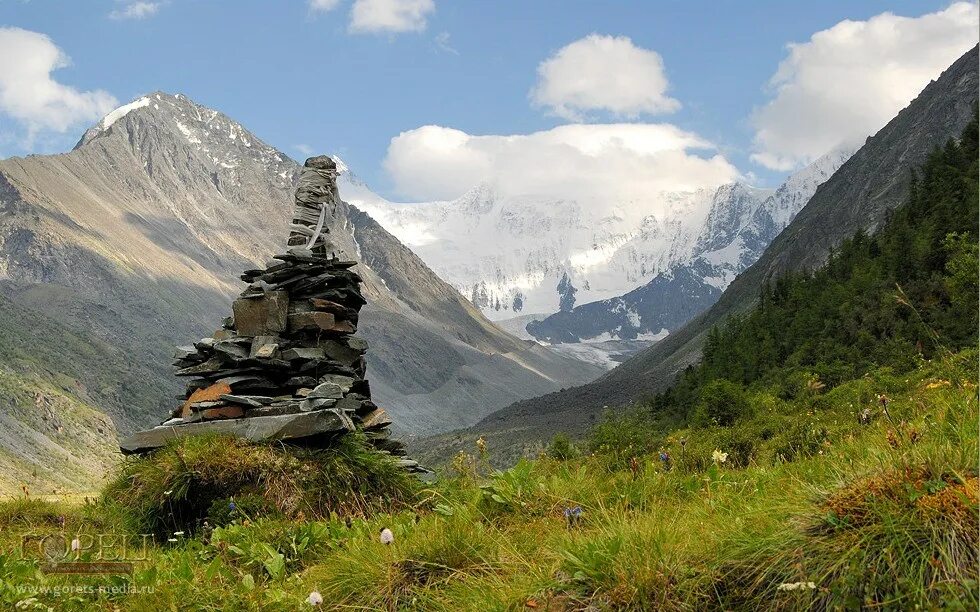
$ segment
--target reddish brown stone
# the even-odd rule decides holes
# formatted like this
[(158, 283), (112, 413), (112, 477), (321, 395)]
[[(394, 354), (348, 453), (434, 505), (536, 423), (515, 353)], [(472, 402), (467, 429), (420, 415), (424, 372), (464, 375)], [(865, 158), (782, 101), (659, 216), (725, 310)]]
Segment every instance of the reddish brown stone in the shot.
[(241, 418), (244, 414), (244, 410), (242, 406), (236, 405), (227, 405), (222, 407), (212, 408), (201, 411), (201, 415), (204, 420), (227, 419)]
[(338, 314), (342, 314), (348, 311), (349, 309), (342, 305), (332, 301), (320, 298), (312, 298), (311, 301), (313, 308), (317, 310)]
[(194, 391), (181, 407), (179, 411), (179, 416), (183, 418), (191, 417), (192, 411), (191, 405), (198, 402), (207, 401), (215, 401), (220, 400), (221, 396), (232, 392), (231, 388), (228, 384), (220, 383), (216, 383), (206, 388)]

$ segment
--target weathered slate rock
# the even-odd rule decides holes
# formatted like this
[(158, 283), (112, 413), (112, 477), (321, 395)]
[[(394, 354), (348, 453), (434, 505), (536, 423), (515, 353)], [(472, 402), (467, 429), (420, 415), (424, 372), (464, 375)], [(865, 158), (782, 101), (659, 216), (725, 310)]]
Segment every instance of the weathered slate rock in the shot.
[(391, 425), (392, 422), (385, 410), (381, 408), (378, 408), (361, 418), (361, 424), (363, 429), (367, 430), (385, 427)]
[(332, 383), (340, 386), (343, 392), (346, 393), (351, 389), (355, 382), (353, 377), (335, 374), (327, 374), (320, 377), (319, 382), (324, 383)]
[(193, 346), (182, 346), (176, 348), (174, 355), (174, 359), (178, 360), (190, 358), (195, 356), (198, 354), (198, 350)]
[(147, 451), (164, 446), (168, 442), (175, 439), (196, 435), (217, 433), (237, 436), (256, 442), (266, 440), (297, 440), (354, 430), (353, 422), (340, 412), (328, 409), (290, 415), (262, 416), (237, 419), (226, 419), (153, 429), (134, 434), (123, 440), (120, 445), (122, 452), (129, 454)]
[(336, 340), (323, 338), (318, 345), (323, 354), (332, 359), (344, 365), (349, 366), (357, 361), (362, 356), (362, 351), (354, 349)]
[(337, 384), (330, 382), (326, 382), (316, 386), (308, 396), (309, 399), (318, 398), (339, 399), (344, 396), (344, 390)]
[(325, 408), (333, 408), (338, 402), (338, 400), (333, 398), (309, 398), (301, 401), (299, 404), (301, 411), (306, 412), (316, 410), (321, 410)]
[(325, 312), (312, 311), (310, 312), (299, 312), (288, 316), (288, 323), (290, 331), (309, 329), (330, 330), (334, 328), (336, 322), (333, 314)]
[(285, 385), (287, 387), (308, 387), (312, 389), (314, 387), (318, 384), (318, 380), (311, 376), (295, 376), (286, 380)]
[(253, 359), (263, 359), (274, 358), (279, 349), (278, 337), (274, 336), (256, 336), (252, 341), (249, 353), (249, 357)]
[(222, 368), (223, 362), (218, 357), (212, 357), (212, 358), (198, 365), (178, 370), (175, 374), (178, 376), (190, 376), (202, 374), (208, 374), (218, 372)]
[(259, 407), (273, 403), (273, 398), (264, 396), (252, 396), (227, 394), (221, 396), (221, 399), (229, 403), (238, 404), (249, 407)]
[(306, 360), (323, 359), (325, 355), (323, 349), (319, 348), (292, 348), (282, 352), (282, 358), (289, 361), (298, 360)]
[(286, 330), (289, 298), (286, 291), (270, 291), (257, 298), (238, 298), (233, 304), (234, 319), (238, 333), (244, 336), (276, 335)]

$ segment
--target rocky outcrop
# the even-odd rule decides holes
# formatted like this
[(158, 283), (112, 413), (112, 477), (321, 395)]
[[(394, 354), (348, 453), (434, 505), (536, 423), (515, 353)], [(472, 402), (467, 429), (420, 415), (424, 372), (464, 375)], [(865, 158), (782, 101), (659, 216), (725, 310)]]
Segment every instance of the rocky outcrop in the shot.
[[(380, 451), (404, 456), (403, 445), (389, 438), (387, 413), (372, 402), (364, 357), (368, 344), (356, 335), (359, 309), (367, 302), (360, 292), (361, 277), (351, 269), (358, 262), (340, 259), (329, 239), (328, 219), (337, 213), (336, 164), (328, 157), (309, 158), (300, 177), (286, 253), (276, 255), (265, 268), (248, 270), (240, 277), (249, 284), (232, 306), (233, 316), (226, 318), (221, 329), (192, 345), (176, 349), (177, 376), (191, 377), (183, 401), (162, 425), (135, 434), (120, 443), (124, 453), (144, 452), (164, 445), (171, 439), (207, 433), (233, 434), (254, 441), (277, 440), (314, 445), (329, 442), (333, 437), (359, 429)], [(423, 471), (413, 460), (400, 459), (400, 465), (412, 471)]]

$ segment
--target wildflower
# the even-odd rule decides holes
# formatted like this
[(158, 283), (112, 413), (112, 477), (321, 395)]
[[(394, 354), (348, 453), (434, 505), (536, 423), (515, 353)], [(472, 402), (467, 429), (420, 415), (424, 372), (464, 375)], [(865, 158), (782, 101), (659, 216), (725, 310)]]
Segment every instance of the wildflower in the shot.
[(718, 449), (713, 451), (712, 456), (713, 461), (717, 464), (721, 464), (726, 462), (728, 457), (728, 453), (723, 452)]
[(172, 490), (167, 490), (162, 493), (166, 496), (168, 496), (172, 494)]
[(79, 551), (81, 548), (80, 538), (76, 537), (71, 542), (71, 549), (74, 553), (74, 551)]
[(791, 591), (808, 589), (811, 590), (816, 589), (816, 583), (807, 581), (809, 582), (783, 583), (778, 586), (776, 590), (783, 591)]
[(320, 606), (323, 602), (323, 598), (321, 594), (317, 591), (312, 591), (307, 598), (307, 602), (312, 606), (316, 607)]
[(183, 536), (186, 533), (183, 531), (178, 531), (173, 533), (173, 535), (177, 537)]
[(571, 527), (576, 526), (580, 522), (583, 512), (581, 506), (577, 506), (573, 507), (565, 508), (563, 512), (565, 518), (568, 526)]
[(865, 425), (870, 423), (872, 416), (872, 412), (870, 408), (866, 407), (860, 413), (858, 418), (859, 424)]
[(176, 538), (168, 538), (167, 542), (168, 541), (170, 543), (174, 543), (178, 542), (178, 539)]
[(392, 531), (388, 528), (383, 528), (380, 532), (380, 539), (381, 543), (385, 545), (391, 545), (394, 541), (394, 536)]
[(230, 511), (235, 511), (237, 507), (234, 501), (230, 501), (228, 505)]
[(480, 453), (486, 453), (486, 443), (485, 439), (481, 436), (476, 441), (476, 445)]

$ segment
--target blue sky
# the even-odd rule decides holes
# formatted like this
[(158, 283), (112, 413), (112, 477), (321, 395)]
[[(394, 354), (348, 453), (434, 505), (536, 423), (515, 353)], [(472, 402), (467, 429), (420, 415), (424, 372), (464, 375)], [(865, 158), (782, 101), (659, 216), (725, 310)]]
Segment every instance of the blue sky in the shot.
[[(351, 0), (319, 0), (333, 10), (317, 10), (301, 0), (227, 2), (178, 0), (160, 2), (0, 0), (0, 25), (46, 35), (72, 62), (49, 73), (52, 79), (79, 92), (103, 90), (122, 103), (154, 89), (182, 94), (230, 115), (266, 141), (300, 160), (305, 156), (302, 144), (317, 152), (337, 153), (376, 190), (392, 196), (425, 196), (428, 184), (415, 186), (406, 175), (418, 170), (384, 163), (392, 138), (425, 125), (443, 126), (470, 135), (513, 135), (542, 131), (573, 122), (667, 123), (712, 143), (730, 164), (759, 184), (776, 184), (790, 165), (804, 163), (809, 153), (785, 146), (777, 152), (781, 161), (759, 162), (758, 110), (777, 96), (767, 84), (788, 55), (787, 43), (802, 43), (845, 20), (864, 21), (886, 12), (911, 18), (948, 9), (950, 2), (917, 1), (725, 2), (638, 2), (421, 0), (422, 8), (411, 23), (352, 29)], [(572, 120), (528, 99), (538, 80), (538, 66), (561, 49), (591, 34), (628, 38), (633, 47), (659, 54), (668, 84), (665, 95), (681, 104), (675, 112), (620, 113), (598, 105)], [(29, 139), (24, 136), (25, 113), (4, 112), (0, 90), (0, 156), (58, 152), (69, 149), (92, 120), (76, 120), (68, 126), (45, 124)], [(912, 38), (917, 45), (945, 44), (950, 37), (925, 27), (928, 35)], [(956, 50), (945, 50), (935, 62), (943, 61)]]

